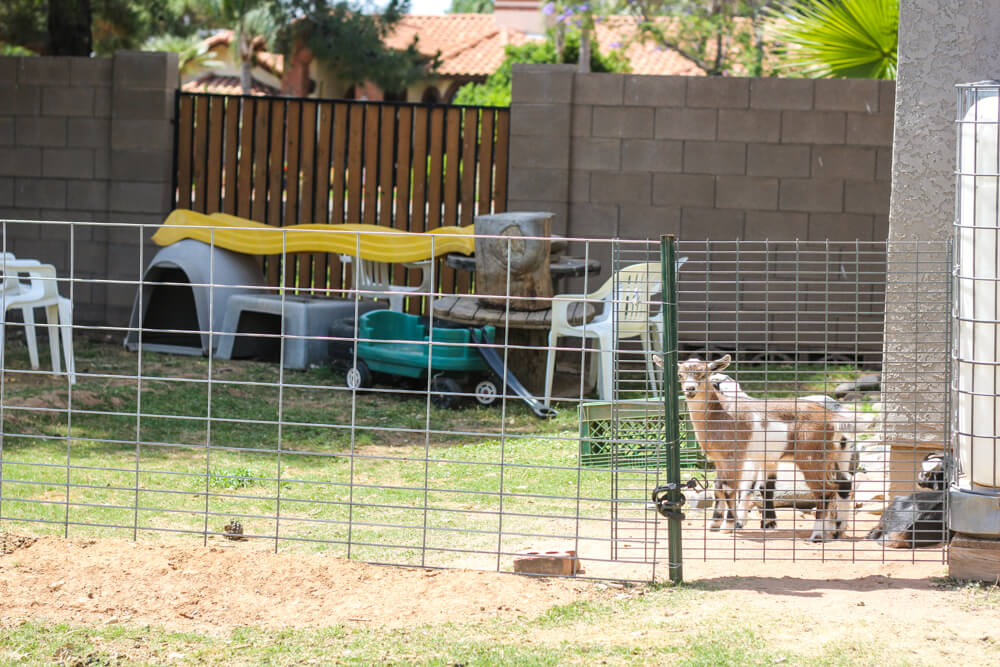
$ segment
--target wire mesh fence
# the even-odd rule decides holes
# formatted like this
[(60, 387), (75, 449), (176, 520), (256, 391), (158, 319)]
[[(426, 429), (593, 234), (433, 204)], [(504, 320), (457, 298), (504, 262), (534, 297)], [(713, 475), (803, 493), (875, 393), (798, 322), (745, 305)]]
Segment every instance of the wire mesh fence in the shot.
[[(280, 290), (243, 277), (259, 270), (255, 258), (194, 240), (157, 249), (147, 241), (155, 226), (4, 221), (5, 278), (7, 326), (0, 397), (0, 523), (4, 530), (148, 540), (193, 541), (236, 549), (317, 550), (376, 563), (515, 571), (542, 553), (588, 577), (642, 581), (665, 575), (668, 525), (649, 500), (652, 490), (667, 481), (668, 441), (664, 394), (678, 391), (676, 369), (663, 367), (663, 265), (659, 242), (570, 239), (549, 256), (556, 296), (515, 293), (516, 259), (532, 239), (493, 237), (506, 261), (502, 294), (476, 293), (486, 282), (463, 255), (472, 293), (440, 294), (431, 262), (427, 290), (365, 282), (363, 263), (340, 290)], [(906, 247), (920, 259), (916, 273), (887, 274), (885, 244), (684, 242), (678, 248), (678, 347), (681, 359), (732, 357), (727, 372), (747, 396), (763, 400), (837, 394), (837, 454), (836, 468), (851, 480), (851, 499), (838, 498), (842, 534), (811, 544), (815, 494), (802, 475), (816, 466), (792, 456), (757, 456), (767, 473), (738, 495), (741, 517), (774, 496), (777, 527), (759, 528), (752, 519), (731, 533), (712, 530), (712, 494), (720, 470), (689, 416), (681, 424), (680, 478), (699, 478), (708, 490), (685, 489), (684, 558), (843, 558), (897, 560), (942, 559), (942, 547), (893, 549), (890, 540), (866, 540), (896, 496), (915, 491), (925, 449), (902, 448), (885, 436), (888, 387), (876, 385), (882, 357), (887, 280), (918, 280), (950, 304), (950, 251), (946, 245)], [(56, 329), (72, 330), (73, 365), (50, 372), (53, 356), (33, 360), (27, 342), (46, 335), (41, 325), (31, 330), (13, 296), (49, 283), (76, 308), (72, 325), (60, 319)], [(128, 268), (85, 270), (81, 253), (101, 233), (131, 242)], [(53, 278), (15, 265), (38, 236), (63, 243)], [(124, 294), (133, 302), (132, 314), (111, 322), (89, 315), (88, 304)], [(948, 343), (949, 328), (925, 313), (923, 339)], [(929, 420), (947, 436), (949, 405)], [(353, 232), (359, 256), (363, 233)], [(503, 307), (517, 297), (521, 309)]]

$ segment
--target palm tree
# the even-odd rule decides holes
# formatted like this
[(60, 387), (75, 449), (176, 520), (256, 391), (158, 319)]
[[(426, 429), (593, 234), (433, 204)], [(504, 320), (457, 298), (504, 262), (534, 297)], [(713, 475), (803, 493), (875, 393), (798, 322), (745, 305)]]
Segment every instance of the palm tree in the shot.
[(899, 0), (788, 0), (767, 12), (769, 16), (768, 34), (771, 39), (783, 43), (774, 51), (783, 62), (780, 67), (787, 71), (795, 71), (812, 78), (855, 78), (896, 79)]
[(185, 37), (173, 35), (164, 35), (151, 38), (143, 44), (142, 49), (148, 51), (173, 52), (178, 54), (178, 68), (182, 77), (191, 70), (215, 67), (219, 63), (215, 58), (214, 53), (209, 49), (205, 40), (196, 35)]
[(266, 0), (222, 0), (222, 13), (227, 22), (233, 27), (236, 58), (240, 66), (240, 77), (242, 92), (246, 95), (251, 94), (252, 78), (251, 72), (255, 61), (255, 52), (258, 39), (268, 40), (274, 36), (276, 28), (270, 8)]

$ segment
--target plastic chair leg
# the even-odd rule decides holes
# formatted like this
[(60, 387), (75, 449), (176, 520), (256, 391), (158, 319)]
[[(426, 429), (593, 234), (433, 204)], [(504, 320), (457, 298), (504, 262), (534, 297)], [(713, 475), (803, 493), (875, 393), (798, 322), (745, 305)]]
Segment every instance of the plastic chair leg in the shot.
[(59, 334), (59, 309), (58, 305), (54, 304), (45, 307), (52, 365), (54, 373), (61, 373), (61, 368)]
[(609, 401), (613, 399), (613, 359), (614, 343), (610, 334), (599, 338), (600, 347), (599, 351), (601, 376), (599, 380), (599, 387), (600, 397), (602, 401)]
[(29, 357), (32, 369), (37, 370), (40, 365), (33, 308), (29, 307), (21, 308), (24, 326), (26, 342), (28, 347)]
[(555, 332), (550, 332), (546, 360), (545, 390), (543, 403), (546, 408), (550, 406), (556, 359), (556, 348), (559, 336)]
[(67, 298), (60, 297), (58, 308), (59, 319), (63, 350), (68, 377), (71, 384), (76, 384), (75, 365), (75, 357), (72, 340), (72, 302)]

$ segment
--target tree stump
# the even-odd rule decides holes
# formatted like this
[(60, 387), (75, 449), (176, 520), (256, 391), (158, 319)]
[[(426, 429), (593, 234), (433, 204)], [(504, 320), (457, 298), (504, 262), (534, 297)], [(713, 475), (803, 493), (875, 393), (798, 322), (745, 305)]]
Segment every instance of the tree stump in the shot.
[[(514, 212), (479, 216), (475, 218), (476, 291), (483, 302), (517, 310), (541, 310), (550, 308), (553, 291), (550, 269), (551, 227), (554, 214), (542, 212)], [(496, 238), (481, 238), (481, 236), (500, 237)], [(510, 273), (508, 292), (508, 268)]]

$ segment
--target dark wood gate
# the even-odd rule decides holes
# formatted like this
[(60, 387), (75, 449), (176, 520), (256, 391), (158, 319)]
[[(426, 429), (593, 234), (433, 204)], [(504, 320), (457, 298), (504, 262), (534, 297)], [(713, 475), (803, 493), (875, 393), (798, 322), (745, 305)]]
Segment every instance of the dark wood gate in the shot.
[[(475, 215), (506, 211), (509, 109), (357, 101), (218, 95), (182, 92), (178, 94), (176, 145), (176, 207), (207, 213), (219, 211), (280, 227), (305, 223), (370, 223), (411, 231), (424, 231), (441, 225), (470, 225)], [(300, 290), (335, 289), (349, 286), (350, 276), (336, 255), (300, 254), (285, 267), (285, 284)], [(443, 292), (468, 291), (468, 276), (441, 265), (439, 289)], [(281, 269), (276, 257), (264, 260), (271, 284), (279, 284)], [(406, 280), (403, 267), (397, 267), (397, 280)]]

